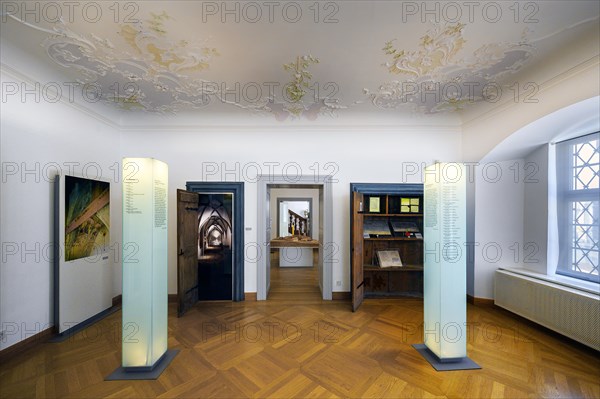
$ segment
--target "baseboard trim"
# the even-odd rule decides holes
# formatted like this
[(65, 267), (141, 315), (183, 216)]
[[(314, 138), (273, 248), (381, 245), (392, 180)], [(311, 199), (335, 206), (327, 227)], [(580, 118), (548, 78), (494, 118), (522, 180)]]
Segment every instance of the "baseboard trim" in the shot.
[(168, 302), (171, 303), (177, 303), (178, 301), (178, 295), (176, 294), (169, 294), (168, 297)]
[[(57, 332), (54, 326), (52, 326), (44, 330), (13, 345), (0, 351), (0, 363), (3, 363), (11, 359), (19, 354), (34, 348), (39, 345), (61, 337)], [(112, 306), (109, 308), (85, 321), (79, 326), (74, 327), (71, 332), (65, 331), (62, 334), (63, 336), (68, 337), (88, 327), (99, 320), (116, 311), (115, 307), (120, 307), (122, 303), (122, 295), (118, 295), (112, 298)], [(60, 338), (59, 340), (55, 342), (60, 342)]]
[(478, 298), (467, 294), (467, 302), (470, 304), (477, 306), (494, 306), (494, 301), (493, 299), (483, 298)]
[(332, 300), (338, 300), (347, 301), (351, 299), (351, 293), (349, 292), (332, 292)]
[(113, 307), (117, 306), (121, 306), (122, 304), (122, 295), (120, 294), (112, 298), (112, 305)]
[(53, 326), (44, 330), (11, 346), (0, 351), (0, 363), (5, 364), (9, 360), (20, 354), (38, 346), (39, 345), (45, 343), (51, 339), (55, 334), (55, 330)]
[(92, 325), (113, 313), (118, 312), (121, 308), (121, 306), (112, 306), (106, 309), (68, 329), (56, 334), (50, 338), (49, 342), (54, 343), (62, 342), (68, 339), (70, 339), (76, 334), (86, 329)]
[(257, 301), (257, 293), (255, 292), (246, 292), (244, 293), (245, 299), (245, 301)]

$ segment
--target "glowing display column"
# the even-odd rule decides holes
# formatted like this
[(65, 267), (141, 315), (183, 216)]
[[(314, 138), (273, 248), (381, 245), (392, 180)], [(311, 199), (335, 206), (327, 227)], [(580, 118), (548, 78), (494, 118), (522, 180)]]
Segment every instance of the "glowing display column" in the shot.
[(168, 166), (164, 162), (149, 158), (124, 158), (123, 164), (123, 252), (122, 271), (123, 275), (122, 332), (122, 366), (125, 371), (151, 371), (167, 352), (167, 314), (168, 310), (167, 275), (167, 253), (168, 177)]
[(465, 165), (460, 163), (437, 163), (426, 168), (424, 191), (424, 335), (425, 345), (414, 345), (437, 370), (446, 370), (480, 368), (467, 357), (466, 346), (467, 341), (466, 294), (466, 183), (467, 179)]

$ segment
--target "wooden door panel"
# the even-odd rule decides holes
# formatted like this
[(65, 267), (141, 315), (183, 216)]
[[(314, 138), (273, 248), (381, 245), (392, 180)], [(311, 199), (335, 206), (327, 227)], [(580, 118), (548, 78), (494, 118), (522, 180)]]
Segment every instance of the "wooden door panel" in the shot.
[(352, 235), (351, 278), (352, 307), (353, 311), (356, 311), (364, 299), (364, 286), (363, 263), (363, 216), (360, 211), (364, 198), (363, 194), (357, 192), (353, 192), (352, 211)]
[(177, 190), (177, 251), (178, 255), (177, 268), (178, 296), (178, 317), (180, 317), (198, 301), (198, 254), (197, 249), (198, 201), (199, 197), (197, 193), (181, 190)]

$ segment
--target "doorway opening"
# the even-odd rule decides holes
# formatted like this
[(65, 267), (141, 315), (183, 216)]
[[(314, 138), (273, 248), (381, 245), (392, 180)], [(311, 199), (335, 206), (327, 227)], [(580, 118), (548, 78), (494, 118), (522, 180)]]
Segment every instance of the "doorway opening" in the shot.
[[(318, 266), (318, 248), (319, 236), (318, 229), (313, 229), (313, 219), (319, 225), (322, 219), (319, 204), (319, 187), (283, 187), (279, 185), (271, 185), (268, 189), (270, 193), (271, 233), (270, 264), (270, 288), (266, 298), (270, 300), (299, 301), (303, 302), (320, 301), (322, 296), (319, 285)], [(274, 239), (278, 245), (273, 245)]]
[(177, 190), (177, 225), (178, 281), (178, 316), (182, 315), (197, 302), (201, 300), (230, 300), (239, 301), (244, 300), (244, 208), (244, 183), (208, 182), (187, 182), (185, 190)]
[(231, 300), (233, 293), (233, 246), (234, 238), (232, 233), (234, 216), (233, 209), (233, 193), (199, 193), (197, 232), (198, 288), (198, 300)]
[(284, 255), (281, 254), (281, 249), (272, 249), (270, 253), (270, 288), (266, 298), (270, 301), (301, 302), (305, 304), (322, 301), (322, 294), (319, 285), (318, 266), (318, 251), (316, 250), (310, 252), (312, 266), (281, 266), (281, 259), (287, 257), (294, 263), (300, 256), (288, 253)]
[[(332, 242), (331, 183), (329, 177), (296, 177), (292, 183), (287, 176), (269, 176), (260, 176), (258, 183), (258, 215), (257, 236), (266, 238), (263, 250), (263, 256), (257, 258), (257, 300), (276, 299), (291, 300), (294, 296), (298, 300), (332, 300), (332, 264), (337, 253), (335, 246)], [(304, 202), (304, 208), (290, 211), (291, 202)]]

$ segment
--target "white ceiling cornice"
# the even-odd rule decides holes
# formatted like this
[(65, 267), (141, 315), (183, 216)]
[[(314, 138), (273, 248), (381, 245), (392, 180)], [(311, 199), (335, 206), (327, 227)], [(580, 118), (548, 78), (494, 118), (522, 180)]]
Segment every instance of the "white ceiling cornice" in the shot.
[[(583, 62), (545, 81), (538, 84), (539, 90), (536, 94), (537, 97), (565, 82), (592, 69), (600, 70), (600, 56), (596, 55)], [(461, 122), (461, 128), (466, 129), (474, 125), (486, 120), (497, 117), (511, 107), (515, 106), (515, 102), (511, 97), (495, 104), (480, 107), (478, 114), (475, 110), (470, 118)]]
[[(75, 101), (71, 101), (67, 96), (60, 95), (56, 90), (50, 87), (46, 90), (55, 98), (60, 98), (58, 101), (76, 111), (84, 114), (116, 130), (120, 130), (121, 126), (114, 121), (97, 112), (89, 107), (81, 105), (81, 104)], [(29, 89), (35, 89), (36, 85), (40, 80), (26, 75), (12, 67), (0, 61), (0, 72), (20, 83), (26, 84)]]
[(461, 133), (463, 129), (458, 125), (449, 124), (439, 125), (423, 125), (419, 124), (390, 126), (381, 126), (369, 124), (360, 125), (354, 124), (352, 125), (303, 125), (299, 126), (287, 125), (283, 126), (271, 125), (242, 126), (238, 125), (210, 125), (172, 126), (167, 128), (153, 125), (141, 125), (122, 127), (119, 129), (124, 132), (180, 132), (201, 133), (202, 131), (211, 132), (228, 132), (269, 133), (279, 133), (288, 134), (310, 132), (337, 133), (352, 133), (357, 132), (367, 134), (371, 132), (395, 134), (393, 133)]
[[(163, 126), (154, 124), (136, 124), (126, 125), (109, 118), (88, 107), (62, 97), (60, 102), (116, 130), (123, 132), (193, 132), (197, 133), (202, 131), (215, 132), (237, 131), (260, 132), (303, 132), (310, 131), (337, 132), (364, 132), (411, 133), (423, 131), (430, 132), (437, 132), (460, 133), (466, 128), (483, 120), (496, 117), (515, 104), (509, 99), (490, 105), (483, 111), (462, 122), (437, 124), (408, 123), (393, 125), (359, 124), (345, 124), (327, 125), (322, 124), (300, 125), (264, 125), (258, 124), (254, 125), (218, 124), (211, 125), (203, 124), (167, 125)], [(538, 92), (542, 93), (567, 80), (592, 68), (598, 69), (600, 65), (600, 56), (596, 55), (577, 65), (542, 83)], [(0, 71), (18, 81), (27, 84), (31, 89), (39, 80), (27, 75), (0, 61)]]
[[(325, 11), (335, 11), (335, 23), (315, 22), (312, 12), (316, 4), (300, 2), (306, 17), (292, 24), (284, 18), (273, 23), (263, 20), (253, 23), (207, 13), (201, 1), (177, 1), (127, 2), (135, 8), (135, 20), (106, 18), (92, 24), (87, 18), (32, 20), (30, 13), (18, 12), (27, 2), (15, 3), (16, 11), (1, 22), (1, 71), (11, 78), (31, 86), (48, 84), (78, 84), (75, 101), (61, 97), (62, 103), (121, 132), (215, 131), (296, 132), (316, 130), (326, 132), (372, 131), (397, 133), (418, 131), (459, 132), (498, 116), (514, 105), (512, 84), (537, 84), (540, 96), (598, 65), (598, 23), (600, 8), (597, 2), (574, 0), (518, 3), (488, 2), (503, 11), (502, 19), (494, 22), (481, 13), (483, 2), (475, 16), (463, 15), (455, 21), (406, 13), (402, 1), (341, 1), (332, 8), (320, 2)], [(83, 95), (85, 85), (98, 85), (100, 101), (86, 101)], [(498, 103), (482, 89), (489, 84), (500, 86), (504, 92)], [(244, 91), (247, 85), (260, 88), (257, 97)], [(277, 84), (277, 93), (265, 88), (265, 84)], [(291, 89), (291, 97), (286, 100), (283, 95)], [(114, 16), (108, 8), (104, 16)], [(113, 7), (108, 1), (100, 6)], [(520, 94), (528, 94), (523, 86)], [(518, 7), (522, 14), (513, 14)]]

